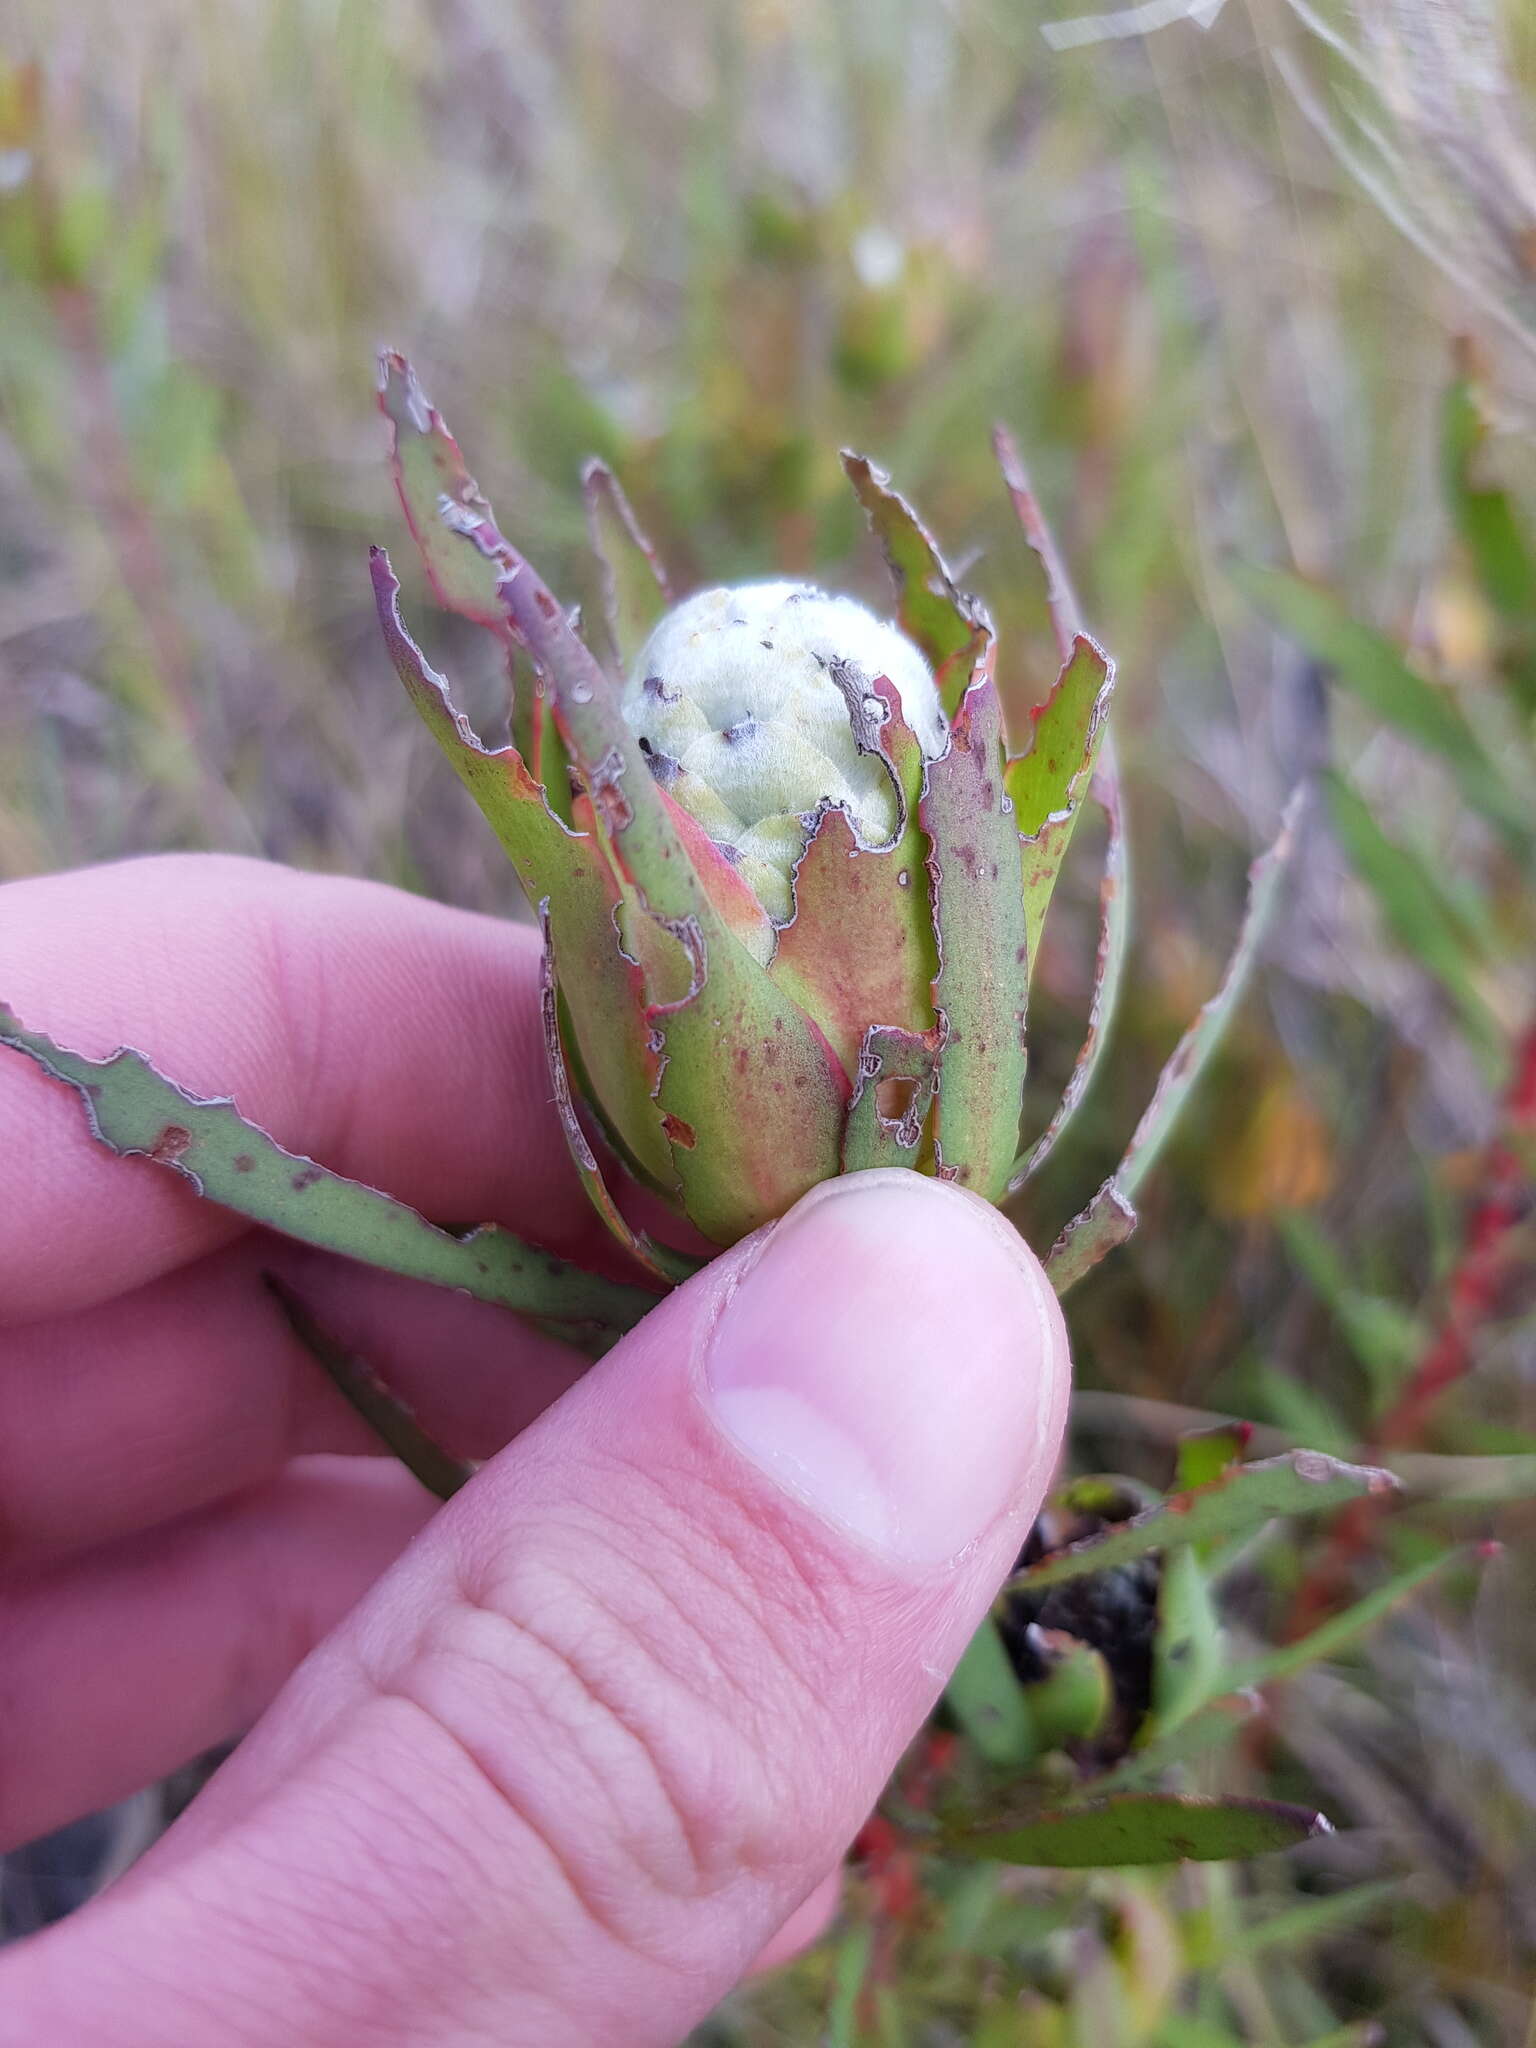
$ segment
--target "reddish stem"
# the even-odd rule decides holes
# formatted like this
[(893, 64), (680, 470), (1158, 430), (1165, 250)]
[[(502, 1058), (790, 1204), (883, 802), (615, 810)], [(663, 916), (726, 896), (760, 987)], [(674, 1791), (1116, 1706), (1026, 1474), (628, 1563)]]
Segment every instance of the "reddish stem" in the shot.
[[(1499, 1128), (1485, 1150), (1480, 1194), (1467, 1217), (1460, 1254), (1449, 1282), (1443, 1314), (1407, 1385), (1379, 1425), (1368, 1448), (1372, 1454), (1417, 1443), (1435, 1405), (1448, 1390), (1474, 1368), (1477, 1336), (1499, 1304), (1515, 1254), (1515, 1233), (1530, 1207), (1532, 1173), (1529, 1146), (1536, 1137), (1536, 1025), (1533, 1021), (1517, 1044), (1513, 1076), (1504, 1096)], [(1307, 1632), (1340, 1598), (1349, 1566), (1366, 1548), (1380, 1502), (1364, 1498), (1343, 1511), (1335, 1524), (1330, 1543), (1296, 1595), (1288, 1635), (1293, 1639)]]

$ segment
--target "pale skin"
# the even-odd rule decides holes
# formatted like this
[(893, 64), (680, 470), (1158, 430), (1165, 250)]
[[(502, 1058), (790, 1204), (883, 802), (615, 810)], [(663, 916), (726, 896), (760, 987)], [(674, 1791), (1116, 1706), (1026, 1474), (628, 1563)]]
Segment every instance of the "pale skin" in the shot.
[[(1066, 1410), (1067, 1345), (1051, 1291), (1007, 1224), (971, 1198), (903, 1173), (828, 1184), (778, 1228), (732, 1250), (659, 1307), (594, 1370), (501, 1311), (301, 1250), (206, 1204), (162, 1167), (117, 1159), (88, 1139), (76, 1099), (10, 1050), (0, 1054), (0, 1641), (0, 1849), (122, 1796), (217, 1742), (246, 1737), (189, 1812), (125, 1880), (60, 1927), (0, 1954), (0, 2048), (395, 2043), (668, 2048), (751, 1968), (813, 1936), (835, 1906), (838, 1861), (983, 1613), (1047, 1486)], [(539, 1045), (536, 941), (530, 931), (363, 884), (215, 857), (170, 857), (0, 888), (0, 995), (31, 1025), (92, 1056), (130, 1042), (191, 1091), (229, 1095), (284, 1143), (444, 1218), (495, 1219), (585, 1263), (610, 1257), (566, 1158)], [(485, 1466), (443, 1511), (371, 1439), (291, 1333), (260, 1275), (274, 1269), (411, 1400), (430, 1431)]]

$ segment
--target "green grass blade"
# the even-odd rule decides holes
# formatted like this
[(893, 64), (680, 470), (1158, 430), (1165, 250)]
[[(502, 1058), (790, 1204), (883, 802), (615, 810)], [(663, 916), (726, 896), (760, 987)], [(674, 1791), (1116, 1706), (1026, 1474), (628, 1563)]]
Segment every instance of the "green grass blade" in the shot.
[(1269, 1912), (1236, 1934), (1231, 1953), (1247, 1956), (1321, 1939), (1352, 1925), (1384, 1905), (1402, 1903), (1404, 1895), (1402, 1879), (1394, 1877), (1357, 1885), (1328, 1897), (1311, 1900), (1278, 1914)]
[(1353, 618), (1334, 595), (1282, 570), (1235, 563), (1230, 570), (1239, 587), (1265, 615), (1317, 659), (1378, 718), (1445, 762), (1466, 799), (1520, 849), (1528, 848), (1534, 835), (1529, 800), (1509, 787), (1452, 698), (1416, 672), (1389, 638)]
[(1477, 958), (1473, 936), (1431, 865), (1416, 850), (1387, 834), (1364, 799), (1344, 775), (1334, 770), (1324, 780), (1333, 828), (1351, 866), (1371, 893), (1396, 941), (1432, 975), (1452, 1001), (1485, 1064), (1501, 1065), (1505, 1035), (1476, 984)]
[(1222, 1690), (1228, 1692), (1257, 1688), (1288, 1678), (1311, 1665), (1349, 1647), (1381, 1618), (1457, 1561), (1469, 1556), (1469, 1546), (1460, 1545), (1409, 1567), (1342, 1612), (1331, 1617), (1303, 1639), (1279, 1647), (1229, 1669), (1222, 1678)]

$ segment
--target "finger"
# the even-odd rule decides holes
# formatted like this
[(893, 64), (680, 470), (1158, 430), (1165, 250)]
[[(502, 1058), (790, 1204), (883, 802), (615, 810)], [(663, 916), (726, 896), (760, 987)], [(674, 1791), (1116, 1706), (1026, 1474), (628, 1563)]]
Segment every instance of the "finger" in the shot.
[[(227, 1097), (289, 1148), (392, 1192), (440, 1220), (500, 1220), (572, 1251), (591, 1240), (591, 1224), (550, 1097), (537, 1003), (537, 937), (527, 928), (445, 908), (382, 886), (220, 856), (175, 856), (14, 883), (0, 890), (0, 995), (29, 1025), (94, 1058), (129, 1043), (190, 1092)], [(8, 1184), (24, 1191), (0, 1242), (0, 1325), (108, 1300), (230, 1239), (242, 1226), (231, 1213), (202, 1202), (181, 1176), (145, 1160), (118, 1160), (89, 1139), (78, 1099), (20, 1055), (0, 1047), (0, 1127), (6, 1134)]]
[(821, 1881), (759, 1953), (748, 1974), (756, 1975), (778, 1969), (796, 1958), (823, 1938), (839, 1910), (842, 1893), (842, 1873), (840, 1868)]
[(0, 1976), (0, 2043), (78, 2036), (110, 2048), (151, 2031), (168, 2048), (214, 2037), (321, 2047), (373, 2038), (669, 2048), (712, 2006), (836, 1862), (984, 1613), (1046, 1486), (1066, 1407), (1065, 1334), (1047, 1282), (1008, 1226), (976, 1200), (915, 1175), (876, 1173), (827, 1184), (775, 1230), (736, 1248), (676, 1293), (461, 1493), (301, 1671), (254, 1734), (139, 1870), (66, 1926), (19, 1949)]
[(159, 1277), (119, 1300), (7, 1333), (0, 1368), (0, 1567), (11, 1569), (81, 1551), (189, 1513), (273, 1479), (296, 1454), (317, 1451), (379, 1452), (382, 1447), (299, 1340), (264, 1280), (269, 1270), (284, 1277), (341, 1347), (371, 1366), (410, 1407), (429, 1435), (460, 1458), (487, 1458), (539, 1413), (586, 1367), (587, 1359), (494, 1306), (319, 1255), (255, 1230), (185, 1271)]
[(0, 1851), (89, 1811), (110, 1804), (249, 1727), (303, 1657), (430, 1517), (436, 1504), (400, 1467), (370, 1460), (309, 1459), (234, 1503), (51, 1571), (0, 1582), (0, 1638), (5, 1644), (5, 1684), (0, 1690)]

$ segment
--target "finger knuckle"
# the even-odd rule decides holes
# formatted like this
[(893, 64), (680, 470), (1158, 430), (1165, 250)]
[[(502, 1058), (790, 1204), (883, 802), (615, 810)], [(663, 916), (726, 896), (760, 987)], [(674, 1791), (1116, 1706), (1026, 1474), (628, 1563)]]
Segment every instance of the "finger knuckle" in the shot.
[(455, 1599), (430, 1624), (411, 1667), (394, 1681), (446, 1731), (485, 1783), (500, 1813), (535, 1837), (586, 1915), (619, 1939), (655, 1951), (669, 1906), (696, 1902), (743, 1878), (798, 1867), (828, 1821), (816, 1786), (826, 1783), (828, 1703), (807, 1643), (845, 1634), (840, 1604), (770, 1523), (754, 1521), (732, 1500), (696, 1494), (683, 1515), (665, 1472), (615, 1472), (606, 1502), (459, 1556)]

